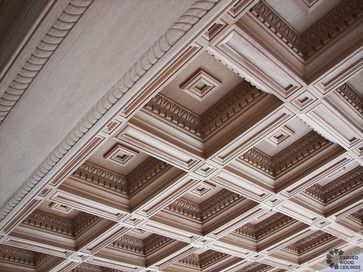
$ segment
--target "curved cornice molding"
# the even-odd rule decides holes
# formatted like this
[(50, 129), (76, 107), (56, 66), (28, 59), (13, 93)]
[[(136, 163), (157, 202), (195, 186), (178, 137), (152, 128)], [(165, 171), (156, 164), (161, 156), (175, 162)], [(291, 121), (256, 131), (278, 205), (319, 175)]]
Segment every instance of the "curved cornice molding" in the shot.
[(196, 24), (215, 6), (218, 0), (201, 0), (196, 2), (179, 18), (176, 21), (142, 56), (102, 98), (98, 102), (95, 106), (91, 108), (78, 124), (70, 132), (66, 137), (47, 157), (43, 162), (24, 183), (6, 202), (1, 208), (0, 213), (1, 222), (14, 208), (21, 200), (25, 198), (28, 194), (43, 178), (70, 150), (106, 113), (149, 69), (154, 65)]
[(43, 68), (52, 55), (84, 13), (94, 0), (85, 0), (81, 1), (77, 0), (71, 0), (70, 2), (63, 11), (36, 47), (34, 51), (27, 60), (23, 66), (9, 85), (0, 99), (0, 126), (10, 112), (38, 74)]

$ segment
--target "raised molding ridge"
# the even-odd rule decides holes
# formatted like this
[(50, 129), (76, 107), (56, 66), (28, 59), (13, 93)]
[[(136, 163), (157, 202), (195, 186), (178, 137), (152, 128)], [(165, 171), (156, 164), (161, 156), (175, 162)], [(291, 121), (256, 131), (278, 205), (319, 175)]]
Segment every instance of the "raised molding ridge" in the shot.
[(150, 157), (147, 159), (135, 169), (128, 175), (127, 174), (128, 190), (130, 196), (134, 195), (142, 188), (155, 178), (166, 171), (172, 167), (172, 166), (168, 164), (153, 157)]
[(331, 234), (320, 231), (318, 231), (314, 233), (286, 247), (288, 248), (285, 248), (299, 255), (301, 255), (306, 252), (316, 247), (326, 243), (334, 239), (336, 239), (337, 238), (331, 235)]
[(269, 156), (261, 151), (255, 148), (253, 148), (248, 151), (240, 156), (240, 159), (254, 166), (260, 170), (274, 178), (285, 173), (285, 172), (298, 164), (302, 161), (312, 156), (326, 146), (330, 145), (331, 143), (319, 134), (313, 131), (311, 131), (291, 145), (286, 148), (277, 154), (273, 156)]
[(94, 0), (85, 0), (83, 1), (71, 0), (40, 42), (37, 46), (34, 51), (12, 81), (9, 86), (0, 99), (0, 126), (4, 120), (34, 79), (42, 69), (52, 55), (80, 18), (85, 12), (92, 2)]
[(145, 105), (146, 109), (153, 112), (155, 114), (161, 116), (164, 120), (164, 118), (177, 125), (180, 126), (194, 134), (201, 137), (201, 132), (200, 130), (202, 125), (202, 121), (200, 117), (196, 114), (175, 102), (162, 95), (158, 94), (150, 101)]
[(326, 204), (334, 200), (335, 198), (352, 190), (363, 183), (363, 167), (357, 167), (349, 172), (327, 184), (324, 186), (318, 185), (320, 184), (315, 184), (306, 190), (306, 193), (316, 198), (322, 202), (322, 203)]
[(292, 27), (275, 11), (265, 2), (261, 1), (251, 9), (251, 14), (255, 17), (271, 32), (279, 39), (299, 55), (306, 59), (310, 58), (312, 56), (334, 40), (339, 35), (354, 25), (361, 20), (363, 13), (362, 9), (363, 5), (362, 1), (358, 0), (345, 0), (340, 3), (322, 18), (308, 29), (302, 33), (299, 33)]
[(126, 177), (115, 172), (111, 171), (99, 166), (89, 162), (86, 162), (78, 168), (72, 175), (73, 177), (81, 179), (98, 185), (115, 191), (123, 194), (127, 194), (127, 184)]
[(344, 84), (336, 89), (339, 94), (361, 114), (363, 115), (363, 96), (348, 83), (344, 83)]
[(171, 26), (142, 56), (102, 98), (97, 103), (70, 132), (65, 138), (46, 158), (43, 162), (24, 183), (6, 202), (1, 208), (0, 213), (1, 222), (14, 208), (43, 178), (69, 151), (108, 111), (141, 77), (169, 51), (171, 47), (177, 43), (193, 26), (215, 6), (218, 0), (198, 0), (185, 13), (174, 22)]
[(0, 261), (3, 262), (7, 262), (16, 263), (21, 265), (34, 266), (37, 264), (36, 259), (36, 255), (34, 252), (19, 248), (17, 248), (5, 245), (0, 245)]
[(28, 218), (23, 221), (23, 224), (46, 230), (57, 233), (73, 237), (74, 236), (73, 223), (71, 219), (65, 218), (55, 215), (44, 212), (39, 210), (35, 210)]

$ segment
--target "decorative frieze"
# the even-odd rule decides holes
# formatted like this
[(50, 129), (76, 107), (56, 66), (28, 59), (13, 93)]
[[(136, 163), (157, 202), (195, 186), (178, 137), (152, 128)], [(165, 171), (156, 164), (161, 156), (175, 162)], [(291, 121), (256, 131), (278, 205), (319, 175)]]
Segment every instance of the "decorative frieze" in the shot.
[(286, 249), (298, 255), (301, 255), (315, 248), (327, 243), (337, 238), (328, 233), (326, 233), (322, 231), (318, 231), (306, 237), (288, 246)]
[(299, 55), (307, 59), (314, 55), (339, 36), (357, 23), (360, 22), (363, 14), (363, 3), (359, 0), (345, 0), (340, 3), (327, 14), (303, 33), (299, 33), (282, 18), (276, 11), (263, 1), (258, 2), (251, 10), (251, 14), (257, 18), (263, 25), (279, 39)]
[(360, 224), (363, 225), (363, 208), (349, 215), (351, 218)]
[(156, 234), (152, 234), (143, 240), (126, 235), (123, 236), (117, 240), (112, 243), (112, 247), (118, 248), (122, 250), (128, 251), (130, 253), (146, 256), (152, 253), (170, 243), (175, 240), (170, 238)]
[(156, 234), (151, 234), (151, 235), (144, 239), (144, 253), (146, 256), (165, 246), (170, 243), (174, 241), (174, 240), (168, 237), (163, 236)]
[(201, 269), (201, 270), (209, 266), (214, 264), (223, 259), (228, 258), (226, 257), (230, 256), (224, 253), (218, 252), (212, 250), (208, 250), (198, 255), (194, 253), (191, 254), (180, 260), (179, 259), (179, 263), (184, 265), (193, 267)]
[(32, 267), (36, 266), (36, 253), (23, 249), (13, 247), (5, 245), (0, 245), (0, 261), (2, 262), (6, 262), (13, 263), (21, 265), (32, 266)]
[(302, 56), (299, 45), (300, 41), (300, 36), (298, 32), (292, 27), (275, 11), (264, 1), (259, 1), (250, 11), (252, 15), (253, 15), (260, 21), (273, 33), (282, 41), (299, 55)]
[(255, 240), (260, 240), (273, 233), (279, 231), (298, 221), (286, 215), (279, 213), (277, 213), (263, 220), (257, 224), (248, 223), (234, 231), (238, 234), (252, 238)]
[(165, 120), (169, 121), (179, 127), (181, 127), (189, 132), (194, 134), (197, 136), (201, 136), (201, 130), (202, 122), (201, 117), (179, 104), (173, 101), (162, 95), (158, 94), (151, 100), (146, 104), (144, 108), (149, 111)]
[(146, 185), (172, 167), (171, 165), (152, 157), (150, 157), (140, 165), (133, 170), (128, 176), (127, 174), (128, 191), (130, 196), (134, 195), (141, 189)]
[(301, 35), (301, 41), (299, 47), (305, 57), (308, 58), (313, 55), (335, 39), (341, 34), (357, 23), (361, 21), (363, 16), (363, 2), (359, 0), (345, 0), (340, 3), (322, 18), (303, 33)]
[(86, 162), (78, 168), (72, 175), (73, 177), (77, 178), (93, 183), (97, 185), (123, 194), (127, 194), (127, 186), (126, 177), (115, 172), (111, 171), (89, 162)]
[(363, 167), (357, 167), (349, 172), (327, 184), (323, 186), (319, 184), (315, 184), (309, 188), (305, 191), (307, 194), (312, 196), (317, 199), (325, 205), (333, 201), (338, 197), (351, 191), (355, 189), (363, 184)]
[(167, 205), (167, 209), (178, 214), (188, 217), (192, 219), (199, 220), (201, 219), (201, 209), (199, 205), (193, 202), (183, 198), (179, 198), (168, 206)]
[(236, 193), (230, 191), (226, 189), (224, 189), (219, 192), (208, 199), (201, 203), (200, 207), (201, 211), (201, 220), (204, 221), (210, 218), (220, 212), (223, 211), (226, 207), (231, 206), (237, 202), (238, 201), (244, 199), (244, 198)]
[(126, 235), (125, 235), (120, 238), (112, 243), (112, 247), (118, 248), (130, 252), (137, 254), (144, 255), (144, 244), (143, 240)]
[(244, 81), (233, 90), (225, 96), (202, 115), (202, 125), (203, 123), (202, 133), (203, 137), (207, 137), (218, 129), (227, 124), (237, 116), (238, 116), (254, 105), (261, 98), (268, 95), (259, 90), (248, 82)]
[(242, 271), (247, 272), (264, 272), (272, 269), (272, 267), (268, 265), (260, 263), (253, 263), (243, 267)]
[(270, 156), (264, 153), (256, 148), (251, 149), (239, 157), (240, 159), (253, 166), (272, 177), (272, 178), (276, 178), (282, 175), (295, 166), (318, 153), (324, 148), (331, 145), (331, 143), (316, 132), (312, 131), (274, 156)]
[(74, 236), (76, 237), (82, 233), (84, 231), (97, 222), (98, 222), (103, 219), (100, 218), (100, 217), (90, 214), (82, 212), (76, 216), (73, 220), (74, 232)]
[(352, 105), (352, 107), (356, 109), (360, 114), (363, 114), (363, 96), (348, 83), (344, 83), (344, 84), (336, 89), (336, 90), (348, 103)]
[(218, 252), (211, 250), (207, 250), (199, 255), (199, 264), (201, 269), (203, 269), (219, 261), (228, 257), (230, 255), (228, 255), (224, 253)]
[(196, 220), (200, 222), (204, 222), (210, 218), (218, 214), (228, 207), (233, 205), (239, 201), (243, 200), (244, 198), (237, 194), (226, 189), (223, 189), (200, 204), (198, 204), (184, 198), (180, 198), (175, 201), (165, 208), (173, 212), (190, 218)]
[(74, 233), (73, 227), (73, 223), (71, 219), (65, 218), (55, 215), (47, 213), (44, 212), (39, 210), (35, 210), (27, 219), (23, 221), (23, 224), (34, 227), (42, 229), (60, 234), (68, 236), (73, 237)]
[(186, 108), (171, 100), (161, 95), (155, 96), (150, 102), (145, 105), (144, 109), (158, 116), (162, 119), (170, 122), (186, 130), (203, 139), (214, 133), (219, 128), (227, 124), (237, 116), (241, 114), (254, 105), (261, 98), (267, 95), (246, 81), (243, 82), (219, 101), (204, 113), (200, 117)]
[(99, 266), (89, 264), (85, 263), (82, 263), (75, 268), (70, 271), (75, 272), (122, 272), (122, 271), (114, 269), (101, 267)]

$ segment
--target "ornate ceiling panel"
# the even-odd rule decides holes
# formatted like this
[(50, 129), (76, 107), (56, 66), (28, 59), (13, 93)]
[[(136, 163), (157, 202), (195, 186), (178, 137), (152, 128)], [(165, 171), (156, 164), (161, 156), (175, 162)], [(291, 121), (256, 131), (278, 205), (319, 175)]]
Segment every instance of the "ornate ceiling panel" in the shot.
[[(5, 271), (145, 271), (282, 271), (316, 271), (328, 266), (325, 260), (328, 251), (337, 248), (352, 255), (363, 252), (363, 118), (362, 108), (363, 44), (362, 1), (344, 0), (333, 5), (324, 1), (284, 1), (296, 11), (296, 19), (275, 1), (201, 1), (196, 2), (141, 58), (49, 156), (34, 174), (0, 210), (0, 270)], [(181, 42), (191, 28), (196, 33), (179, 48), (177, 55), (169, 58), (168, 50)], [(89, 132), (93, 133), (83, 145), (75, 144)], [(295, 27), (301, 18), (310, 18), (305, 26)], [(143, 76), (156, 69), (146, 81)], [(61, 39), (71, 30), (71, 26), (65, 30)], [(219, 11), (210, 17), (206, 16), (213, 10)], [(131, 88), (137, 88), (133, 95), (128, 93)], [(123, 105), (116, 102), (124, 95)], [(16, 99), (8, 105), (11, 111)], [(26, 92), (27, 82), (20, 91)]]

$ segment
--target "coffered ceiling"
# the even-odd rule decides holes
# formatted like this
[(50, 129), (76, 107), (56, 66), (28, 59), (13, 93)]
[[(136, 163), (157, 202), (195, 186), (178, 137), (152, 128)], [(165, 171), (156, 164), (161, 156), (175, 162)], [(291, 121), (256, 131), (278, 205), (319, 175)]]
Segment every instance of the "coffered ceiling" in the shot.
[[(71, 24), (44, 63), (34, 63), (42, 58), (31, 53), (27, 63), (17, 69), (10, 65), (1, 83), (5, 88), (0, 101), (1, 122), (0, 135), (5, 135), (6, 155), (21, 147), (30, 154), (13, 158), (2, 155), (1, 185), (4, 189), (0, 212), (0, 271), (168, 271), (317, 271), (327, 267), (326, 256), (331, 249), (339, 248), (347, 254), (358, 254), (363, 251), (363, 87), (363, 2), (358, 0), (328, 1), (289, 0), (279, 1), (256, 0), (176, 2), (180, 7), (163, 6), (163, 1), (143, 1), (134, 11), (129, 1), (108, 1), (104, 7), (100, 1), (73, 1), (48, 6), (48, 14), (59, 8), (59, 17), (55, 17), (47, 34), (35, 48), (37, 52), (66, 18), (72, 17)], [(19, 140), (11, 133), (34, 115), (41, 115), (41, 120), (52, 120), (54, 128), (45, 136), (48, 126), (38, 122), (21, 136), (21, 145), (11, 146), (10, 139)], [(113, 8), (124, 14), (134, 12), (142, 17), (149, 8), (164, 18), (153, 25), (147, 21), (137, 24), (134, 19), (118, 21)], [(56, 103), (39, 97), (38, 106), (22, 121), (12, 125), (37, 96), (36, 87), (50, 87), (47, 94), (66, 101)], [(126, 44), (125, 39), (149, 41), (155, 35), (153, 42), (134, 48)], [(29, 82), (22, 81), (32, 60), (37, 69)], [(69, 92), (57, 91), (66, 78)], [(90, 45), (105, 42), (109, 43), (96, 50)], [(144, 24), (149, 24), (151, 33), (146, 37)], [(69, 64), (73, 66), (72, 78), (67, 76)], [(63, 71), (65, 77), (57, 79), (57, 71)], [(33, 140), (35, 130), (43, 136)], [(73, 10), (81, 9), (73, 19)], [(25, 162), (34, 155), (34, 162)], [(23, 50), (31, 50), (29, 43)], [(36, 167), (23, 170), (26, 165)], [(93, 57), (85, 62), (90, 53)]]

